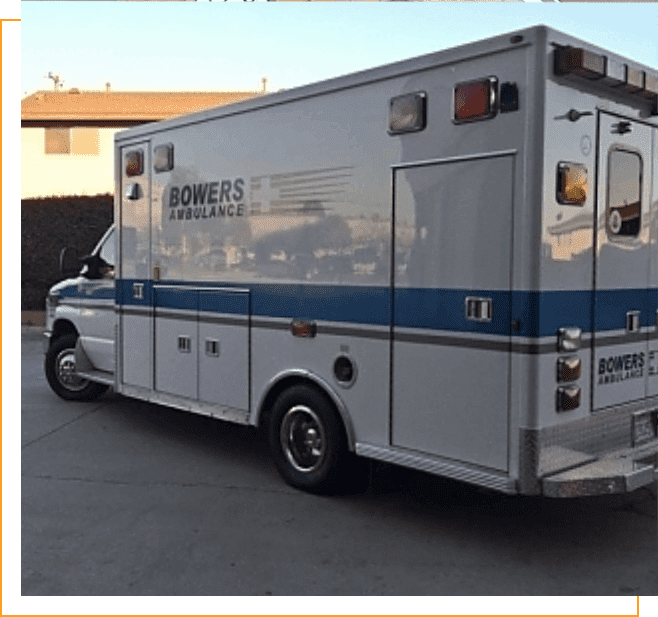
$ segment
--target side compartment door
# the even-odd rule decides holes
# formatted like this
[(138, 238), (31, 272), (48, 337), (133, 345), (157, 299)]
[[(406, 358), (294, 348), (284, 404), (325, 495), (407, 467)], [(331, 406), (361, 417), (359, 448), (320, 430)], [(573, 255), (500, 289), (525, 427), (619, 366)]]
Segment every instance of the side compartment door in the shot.
[(597, 191), (597, 232), (595, 279), (593, 373), (593, 411), (641, 399), (651, 390), (648, 379), (651, 368), (649, 353), (649, 339), (655, 332), (656, 322), (655, 281), (652, 292), (650, 279), (652, 242), (654, 252), (656, 239), (651, 237), (654, 224), (652, 217), (652, 191), (654, 164), (652, 127), (615, 115), (599, 112), (599, 149)]
[(406, 167), (394, 170), (394, 271), (392, 369), (392, 444), (502, 471), (508, 470), (508, 423), (511, 327), (510, 320), (511, 254), (514, 156), (480, 156), (472, 159)]
[(245, 411), (249, 410), (249, 378), (250, 298), (248, 290), (227, 288), (223, 289), (201, 289), (199, 296), (199, 399), (203, 402), (219, 405), (226, 408)]
[(115, 197), (121, 200), (118, 225), (120, 230), (119, 243), (121, 269), (117, 286), (117, 303), (120, 307), (120, 347), (118, 355), (121, 363), (120, 381), (127, 385), (138, 386), (151, 389), (153, 385), (152, 360), (152, 325), (150, 264), (151, 254), (150, 238), (151, 234), (150, 211), (150, 145), (148, 141), (121, 147), (119, 166), (121, 194)]
[(200, 287), (196, 286), (154, 284), (155, 376), (155, 391), (199, 401), (212, 407), (244, 411), (249, 410), (249, 291), (241, 289)]
[(191, 399), (197, 399), (197, 368), (199, 355), (198, 334), (198, 313), (199, 291), (196, 287), (160, 285), (156, 284), (153, 289), (154, 311), (154, 343), (155, 379), (154, 390)]

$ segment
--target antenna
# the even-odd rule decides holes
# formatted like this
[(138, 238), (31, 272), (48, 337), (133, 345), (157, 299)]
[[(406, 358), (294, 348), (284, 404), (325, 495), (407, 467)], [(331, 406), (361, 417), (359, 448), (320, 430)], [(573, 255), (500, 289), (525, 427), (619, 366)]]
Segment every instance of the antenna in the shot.
[(64, 81), (59, 74), (55, 74), (52, 72), (47, 72), (49, 73), (43, 77), (47, 78), (52, 79), (54, 83), (54, 90), (57, 91), (62, 89)]

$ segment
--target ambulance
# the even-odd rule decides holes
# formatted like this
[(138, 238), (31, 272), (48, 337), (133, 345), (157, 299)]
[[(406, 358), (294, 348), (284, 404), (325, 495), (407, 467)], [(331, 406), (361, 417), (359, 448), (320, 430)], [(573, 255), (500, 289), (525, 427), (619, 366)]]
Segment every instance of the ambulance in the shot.
[(314, 492), (338, 491), (367, 459), (393, 463), (511, 494), (575, 497), (629, 492), (656, 482), (658, 472), (658, 71), (542, 25), (365, 71), (121, 131), (115, 135), (115, 223), (75, 276), (53, 287), (47, 298), (46, 376), (55, 393), (69, 400), (89, 400), (111, 386), (120, 395), (266, 429), (277, 470), (290, 485)]

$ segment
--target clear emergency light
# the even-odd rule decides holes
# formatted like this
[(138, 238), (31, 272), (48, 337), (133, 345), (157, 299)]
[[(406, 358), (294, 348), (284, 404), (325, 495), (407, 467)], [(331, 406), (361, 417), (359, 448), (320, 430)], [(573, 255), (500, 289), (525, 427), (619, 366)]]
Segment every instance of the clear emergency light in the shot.
[(173, 144), (164, 144), (155, 147), (153, 152), (153, 163), (155, 172), (164, 172), (173, 169)]
[(397, 134), (424, 130), (426, 123), (426, 93), (422, 92), (418, 92), (391, 98), (389, 104), (389, 123), (388, 130), (389, 134)]
[(558, 352), (569, 352), (578, 350), (581, 345), (581, 339), (582, 333), (580, 328), (570, 327), (565, 328), (560, 328), (558, 332)]
[(587, 197), (587, 168), (585, 165), (568, 162), (559, 162), (557, 172), (557, 181), (556, 196), (558, 203), (565, 205), (583, 205)]
[(460, 123), (483, 119), (491, 118), (496, 115), (498, 103), (497, 97), (498, 87), (498, 80), (494, 77), (489, 77), (480, 80), (460, 83), (454, 87), (453, 108), (453, 122)]

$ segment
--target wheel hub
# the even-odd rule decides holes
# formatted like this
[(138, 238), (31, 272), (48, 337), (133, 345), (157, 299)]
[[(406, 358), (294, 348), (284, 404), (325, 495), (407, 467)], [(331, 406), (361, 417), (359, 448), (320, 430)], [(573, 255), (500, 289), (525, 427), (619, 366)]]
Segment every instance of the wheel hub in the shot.
[(298, 405), (291, 408), (286, 414), (281, 425), (280, 438), (283, 451), (291, 464), (299, 471), (308, 472), (312, 471), (320, 465), (325, 454), (325, 442), (322, 424), (318, 416), (309, 407)]
[(68, 390), (77, 391), (84, 389), (87, 384), (87, 380), (80, 377), (76, 372), (75, 355), (73, 349), (65, 349), (58, 355), (56, 363), (56, 373), (58, 381)]

